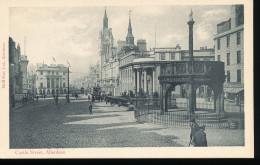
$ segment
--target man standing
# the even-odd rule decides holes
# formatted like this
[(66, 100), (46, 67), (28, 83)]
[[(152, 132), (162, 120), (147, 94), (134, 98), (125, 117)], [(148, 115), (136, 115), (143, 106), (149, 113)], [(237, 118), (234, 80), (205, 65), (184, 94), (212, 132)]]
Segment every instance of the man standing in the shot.
[(205, 130), (205, 125), (201, 126), (203, 127), (199, 127), (199, 131), (196, 132), (194, 136), (194, 146), (197, 147), (206, 147), (207, 145), (206, 133), (204, 132)]

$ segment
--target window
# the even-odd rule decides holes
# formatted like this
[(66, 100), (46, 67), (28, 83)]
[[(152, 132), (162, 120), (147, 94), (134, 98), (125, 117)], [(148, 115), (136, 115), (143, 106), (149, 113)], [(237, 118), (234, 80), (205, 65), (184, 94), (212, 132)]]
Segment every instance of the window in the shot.
[(227, 70), (227, 82), (230, 82), (230, 72), (231, 71)]
[(48, 71), (48, 75), (50, 75), (50, 71)]
[(227, 65), (230, 65), (230, 53), (227, 53)]
[(241, 51), (237, 51), (237, 64), (240, 64), (241, 62)]
[(239, 32), (237, 32), (237, 45), (239, 45), (241, 41), (241, 33)]
[(63, 87), (65, 87), (65, 83), (63, 83)]
[(230, 43), (230, 35), (228, 35), (227, 38), (227, 47), (229, 47)]
[(50, 80), (51, 79), (47, 78), (47, 88), (50, 88)]
[(40, 74), (43, 75), (43, 71), (40, 71)]
[(56, 75), (58, 75), (58, 72), (56, 70)]
[(52, 71), (52, 75), (54, 75), (54, 71)]
[(43, 88), (43, 83), (40, 83), (40, 87)]
[(165, 53), (160, 53), (161, 60), (165, 60)]
[(220, 61), (221, 61), (221, 56), (219, 54), (217, 60)]
[(171, 60), (175, 60), (175, 53), (173, 51), (171, 54)]
[(217, 41), (217, 47), (219, 51), (220, 48), (220, 38), (218, 38)]
[(65, 72), (63, 72), (63, 75), (65, 75)]
[(241, 82), (241, 70), (239, 70), (241, 69), (237, 70), (237, 82)]

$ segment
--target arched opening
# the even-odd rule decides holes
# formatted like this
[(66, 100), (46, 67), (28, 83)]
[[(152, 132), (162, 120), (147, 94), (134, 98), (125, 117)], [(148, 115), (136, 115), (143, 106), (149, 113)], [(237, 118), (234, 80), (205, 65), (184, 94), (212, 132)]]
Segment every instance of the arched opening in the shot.
[(50, 93), (50, 89), (48, 89), (47, 92), (48, 96)]
[(197, 85), (196, 94), (196, 110), (214, 110), (214, 91), (210, 86), (206, 85), (199, 85), (198, 87)]
[(40, 95), (42, 95), (42, 90), (40, 88), (39, 93), (40, 91)]
[(60, 94), (63, 94), (63, 90), (61, 88), (60, 90)]
[(189, 93), (188, 95), (189, 84), (181, 83), (177, 83), (179, 84), (170, 84), (167, 89), (166, 87), (165, 94), (165, 110), (166, 112), (170, 110), (170, 111), (181, 110), (187, 110), (188, 106), (188, 100), (187, 102), (188, 97)]

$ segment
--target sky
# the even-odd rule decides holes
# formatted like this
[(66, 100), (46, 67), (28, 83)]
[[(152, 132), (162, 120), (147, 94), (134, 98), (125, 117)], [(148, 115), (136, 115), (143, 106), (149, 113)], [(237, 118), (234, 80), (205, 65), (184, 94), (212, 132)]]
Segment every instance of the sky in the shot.
[[(10, 35), (18, 45), (19, 42), (21, 49), (21, 54), (26, 54), (30, 64), (41, 63), (49, 64), (53, 63), (66, 65), (68, 60), (71, 65), (71, 70), (80, 73), (87, 73), (91, 65), (96, 64), (100, 58), (98, 54), (99, 33), (103, 26), (104, 6), (88, 6), (86, 7), (60, 7), (56, 8), (52, 7), (16, 7), (10, 8), (10, 14), (9, 25)], [(112, 30), (114, 38), (114, 45), (117, 46), (117, 40), (125, 40), (127, 33), (129, 18), (129, 12), (131, 9), (131, 19), (135, 45), (138, 39), (145, 39), (147, 43), (147, 49), (155, 47), (155, 28), (156, 30), (156, 47), (175, 47), (178, 43), (183, 51), (188, 49), (188, 27), (187, 23), (189, 19), (189, 14), (192, 8), (193, 14), (193, 18), (195, 22), (194, 27), (194, 49), (198, 49), (201, 47), (206, 46), (213, 49), (214, 43), (213, 38), (216, 33), (217, 24), (230, 18), (230, 6), (189, 6), (107, 6), (108, 25)], [(23, 45), (26, 37), (26, 46)], [(55, 62), (53, 62), (52, 58), (55, 58)]]

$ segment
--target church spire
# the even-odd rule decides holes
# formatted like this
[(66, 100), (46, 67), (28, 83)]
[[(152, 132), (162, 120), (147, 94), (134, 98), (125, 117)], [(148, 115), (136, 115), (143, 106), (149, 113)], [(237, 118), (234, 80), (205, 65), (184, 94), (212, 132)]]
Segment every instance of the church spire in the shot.
[(105, 11), (103, 21), (103, 29), (108, 28), (108, 19), (106, 11), (106, 7), (105, 6)]
[(130, 18), (131, 9), (129, 12), (129, 20), (128, 33), (126, 39), (126, 43), (129, 44), (134, 45), (134, 37), (132, 33), (131, 20), (131, 16)]

